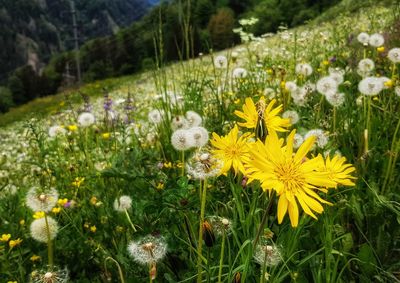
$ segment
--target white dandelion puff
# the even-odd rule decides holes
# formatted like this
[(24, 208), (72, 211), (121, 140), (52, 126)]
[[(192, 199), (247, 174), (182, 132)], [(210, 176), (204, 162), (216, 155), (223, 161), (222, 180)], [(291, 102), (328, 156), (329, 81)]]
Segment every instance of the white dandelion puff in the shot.
[(359, 82), (358, 87), (359, 92), (365, 95), (372, 96), (379, 94), (379, 93), (383, 88), (383, 84), (381, 80), (379, 78), (375, 77), (367, 77), (365, 78)]
[(31, 209), (36, 212), (38, 211), (49, 212), (56, 204), (58, 200), (58, 193), (56, 189), (52, 188), (49, 190), (42, 190), (37, 187), (32, 187), (28, 192), (26, 196), (26, 205)]
[(295, 82), (291, 81), (287, 81), (286, 83), (285, 81), (285, 89), (289, 91), (291, 93), (295, 92), (298, 88)]
[(154, 109), (149, 112), (148, 117), (149, 121), (155, 124), (158, 124), (163, 120), (164, 112), (163, 110)]
[(316, 87), (318, 92), (322, 94), (323, 95), (325, 95), (329, 93), (336, 92), (338, 87), (337, 82), (331, 77), (329, 75), (318, 80)]
[(389, 60), (396, 64), (396, 63), (400, 63), (400, 48), (393, 48), (390, 50), (389, 51), (387, 56)]
[(178, 129), (172, 134), (171, 139), (172, 146), (177, 150), (180, 151), (184, 151), (189, 149), (194, 146), (195, 141), (194, 143), (193, 137), (188, 130), (180, 129)]
[(137, 262), (143, 265), (147, 265), (155, 263), (163, 259), (166, 254), (167, 250), (167, 244), (162, 236), (158, 236), (160, 237), (156, 237), (149, 235), (137, 241), (133, 241), (129, 243), (128, 248), (128, 252), (131, 257)]
[(328, 137), (325, 134), (323, 130), (319, 129), (312, 129), (305, 134), (304, 139), (305, 140), (307, 140), (309, 137), (314, 136), (316, 137), (316, 143), (318, 147), (323, 148), (327, 145), (328, 141)]
[(267, 266), (276, 266), (281, 260), (281, 253), (277, 246), (264, 243), (261, 243), (256, 246), (254, 253), (254, 260), (258, 263), (263, 266), (264, 264)]
[(207, 130), (203, 127), (193, 127), (188, 130), (188, 134), (192, 136), (191, 140), (195, 141), (194, 142), (194, 147), (201, 147), (205, 146), (208, 142), (209, 138), (209, 134)]
[(332, 105), (332, 106), (337, 107), (341, 106), (344, 102), (345, 101), (345, 97), (344, 93), (334, 92), (336, 93), (329, 93), (325, 96), (327, 101)]
[(125, 211), (130, 209), (132, 205), (132, 200), (130, 196), (124, 195), (116, 199), (115, 200), (113, 205), (114, 209), (115, 210), (119, 212), (125, 212)]
[(296, 124), (299, 120), (300, 119), (298, 113), (296, 111), (292, 110), (289, 110), (285, 111), (282, 115), (283, 118), (287, 118), (290, 119), (290, 123), (292, 124)]
[(293, 147), (296, 149), (299, 148), (304, 141), (303, 137), (299, 134), (297, 132), (294, 137), (293, 143)]
[(379, 47), (383, 45), (384, 43), (384, 38), (381, 34), (375, 33), (376, 34), (372, 34), (369, 38), (369, 42), (368, 40), (369, 45), (373, 46), (374, 47)]
[(187, 111), (185, 115), (186, 119), (188, 123), (188, 128), (200, 126), (202, 123), (202, 118), (197, 112), (193, 111)]
[(236, 79), (243, 78), (245, 78), (247, 75), (247, 70), (243, 68), (239, 67), (238, 67), (234, 69), (232, 73), (232, 77)]
[(30, 282), (33, 283), (64, 283), (68, 282), (69, 278), (69, 272), (67, 268), (61, 269), (57, 267), (49, 267), (49, 268), (41, 270), (34, 270), (30, 275)]
[(188, 121), (184, 118), (186, 117), (180, 116), (176, 116), (172, 118), (171, 125), (172, 130), (175, 131), (179, 129), (187, 129), (188, 127)]
[[(30, 231), (32, 238), (39, 242), (46, 243), (48, 242), (48, 235), (52, 241), (57, 235), (59, 230), (59, 226), (56, 220), (49, 216), (45, 216), (47, 217), (40, 218), (33, 221), (30, 226)], [(47, 222), (46, 224), (46, 220), (47, 218)]]
[(82, 127), (88, 127), (94, 124), (95, 122), (95, 117), (92, 113), (86, 112), (84, 112), (80, 114), (78, 118), (78, 124)]
[(368, 36), (370, 35), (364, 32), (360, 32), (362, 33), (358, 34), (357, 39), (361, 44), (368, 44), (370, 36)]
[(60, 135), (64, 135), (67, 131), (62, 127), (57, 125), (50, 127), (48, 131), (49, 136), (52, 138)]
[(305, 63), (301, 63), (296, 65), (295, 70), (296, 73), (302, 75), (306, 77), (311, 75), (313, 71), (313, 69), (310, 64)]
[(214, 57), (214, 66), (219, 69), (227, 68), (228, 62), (228, 61), (226, 57), (226, 56), (221, 55)]

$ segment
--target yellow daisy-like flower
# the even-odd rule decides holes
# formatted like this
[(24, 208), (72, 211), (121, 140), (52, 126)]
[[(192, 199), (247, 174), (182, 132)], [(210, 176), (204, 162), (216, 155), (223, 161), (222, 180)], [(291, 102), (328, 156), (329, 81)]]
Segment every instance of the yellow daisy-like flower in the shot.
[[(325, 162), (322, 167), (319, 168), (319, 171), (328, 172), (329, 178), (335, 182), (339, 185), (348, 186), (355, 186), (354, 179), (356, 179), (355, 177), (350, 175), (350, 173), (354, 172), (355, 168), (350, 164), (345, 164), (347, 158), (336, 155), (331, 159), (328, 155)], [(320, 154), (319, 156), (321, 159), (322, 157)]]
[(0, 238), (0, 241), (3, 242), (8, 242), (11, 237), (11, 234), (2, 234)]
[(308, 159), (306, 156), (316, 140), (314, 136), (307, 139), (294, 154), (293, 150), (293, 146), (295, 131), (294, 129), (289, 136), (285, 146), (283, 139), (279, 139), (276, 132), (271, 132), (267, 137), (265, 143), (259, 140), (250, 148), (250, 158), (248, 158), (245, 165), (247, 175), (250, 181), (259, 180), (263, 190), (275, 190), (279, 197), (277, 217), (280, 224), (288, 211), (292, 227), (298, 226), (299, 211), (298, 202), (305, 213), (316, 219), (314, 212), (321, 214), (324, 210), (321, 203), (330, 204), (319, 196), (316, 191), (326, 191), (326, 188), (335, 188), (338, 183), (336, 180), (340, 179), (340, 184), (348, 184), (350, 177), (346, 178), (339, 178), (343, 175), (336, 175), (336, 178), (330, 178), (330, 173), (319, 169), (325, 166), (323, 158), (320, 156)]
[(238, 134), (239, 130), (236, 124), (235, 127), (225, 136), (221, 137), (215, 133), (212, 134), (213, 138), (211, 141), (212, 146), (216, 149), (211, 150), (215, 158), (220, 160), (224, 163), (219, 174), (226, 174), (232, 166), (236, 174), (239, 172), (245, 173), (245, 171), (242, 160), (247, 155), (249, 150), (248, 139), (251, 135), (250, 133), (246, 133), (239, 137)]
[(267, 106), (265, 100), (262, 96), (256, 105), (251, 98), (246, 98), (245, 103), (242, 108), (243, 112), (237, 110), (233, 113), (237, 116), (245, 120), (245, 122), (238, 122), (238, 126), (245, 127), (251, 129), (256, 128), (260, 117), (263, 119), (264, 124), (269, 132), (274, 131), (283, 132), (287, 131), (286, 127), (287, 128), (291, 126), (290, 119), (283, 119), (277, 115), (282, 111), (283, 107), (284, 106), (280, 105), (275, 108), (273, 108), (277, 101), (274, 98)]

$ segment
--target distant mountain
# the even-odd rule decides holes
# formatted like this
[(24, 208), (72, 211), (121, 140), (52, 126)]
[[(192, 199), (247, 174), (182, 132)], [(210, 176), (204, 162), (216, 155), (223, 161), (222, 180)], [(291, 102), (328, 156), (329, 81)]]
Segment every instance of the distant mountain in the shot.
[[(50, 58), (51, 54), (73, 48), (73, 30), (70, 0), (0, 0), (0, 81), (5, 79), (11, 71), (20, 66), (27, 64), (33, 65), (34, 70), (39, 71), (45, 62)], [(142, 17), (150, 7), (159, 2), (155, 0), (75, 0), (75, 4), (80, 42), (91, 38), (113, 34), (123, 27)]]

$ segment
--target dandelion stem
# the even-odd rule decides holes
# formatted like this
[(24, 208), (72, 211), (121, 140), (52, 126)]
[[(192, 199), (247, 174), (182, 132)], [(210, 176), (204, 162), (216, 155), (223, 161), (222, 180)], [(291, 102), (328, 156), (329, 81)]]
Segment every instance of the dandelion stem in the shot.
[(45, 214), (44, 219), (45, 217), (46, 230), (47, 234), (47, 238), (48, 254), (48, 265), (52, 268), (54, 264), (53, 255), (53, 244), (51, 239), (49, 223), (48, 224), (47, 214)]
[(221, 248), (220, 257), (219, 266), (218, 279), (218, 283), (223, 282), (221, 281), (222, 273), (222, 268), (223, 264), (224, 252), (225, 245), (226, 233), (224, 229), (222, 232), (222, 239)]
[(185, 165), (184, 167), (185, 161), (185, 153), (182, 149), (181, 156), (181, 161), (182, 163), (181, 166), (182, 164), (181, 173), (182, 178), (184, 175)]
[(392, 165), (395, 165), (397, 157), (396, 159), (395, 157), (393, 161), (393, 153), (394, 155), (397, 151), (396, 150), (396, 141), (397, 135), (400, 129), (400, 119), (399, 119), (395, 130), (394, 133), (393, 137), (389, 154), (389, 160), (388, 160), (386, 172), (384, 182), (382, 188), (382, 194), (384, 194), (386, 187), (389, 182), (391, 176), (392, 170)]
[(275, 193), (275, 191), (272, 191), (269, 200), (266, 210), (265, 209), (264, 214), (257, 232), (256, 237), (253, 243), (253, 250), (254, 250), (258, 242), (265, 225), (267, 221), (269, 212), (272, 206), (272, 201), (274, 197)]
[(197, 251), (198, 256), (197, 263), (197, 268), (198, 272), (197, 277), (197, 283), (201, 283), (202, 281), (202, 254), (203, 234), (203, 224), (204, 220), (205, 208), (207, 192), (207, 179), (204, 179), (202, 194), (201, 203), (200, 219), (199, 230), (198, 242)]
[(104, 264), (105, 269), (107, 272), (107, 268), (106, 264), (108, 260), (109, 260), (113, 261), (116, 265), (118, 269), (118, 272), (120, 277), (121, 283), (125, 283), (125, 282), (122, 270), (119, 263), (116, 260), (109, 256), (109, 257), (106, 258)]
[(128, 221), (130, 224), (134, 232), (138, 232), (137, 231), (133, 223), (132, 222), (128, 212), (127, 209), (124, 209), (125, 213), (127, 217)]

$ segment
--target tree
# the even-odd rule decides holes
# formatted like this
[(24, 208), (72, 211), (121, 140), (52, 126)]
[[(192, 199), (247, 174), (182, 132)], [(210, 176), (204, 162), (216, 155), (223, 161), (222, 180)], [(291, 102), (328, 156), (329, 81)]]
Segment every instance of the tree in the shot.
[(11, 92), (8, 88), (4, 87), (0, 87), (0, 112), (4, 112), (3, 113), (8, 111), (10, 107), (12, 107), (14, 104), (12, 97), (12, 93)]
[(232, 10), (228, 8), (222, 8), (217, 11), (217, 13), (211, 17), (208, 26), (208, 30), (210, 34), (213, 48), (218, 49), (222, 49), (226, 48), (231, 47), (234, 42), (234, 35), (233, 31), (234, 25), (234, 14)]

